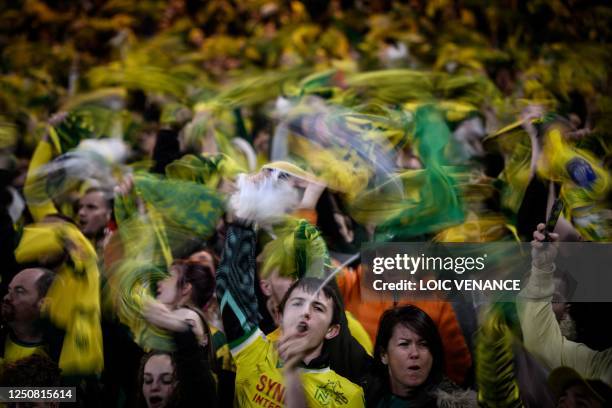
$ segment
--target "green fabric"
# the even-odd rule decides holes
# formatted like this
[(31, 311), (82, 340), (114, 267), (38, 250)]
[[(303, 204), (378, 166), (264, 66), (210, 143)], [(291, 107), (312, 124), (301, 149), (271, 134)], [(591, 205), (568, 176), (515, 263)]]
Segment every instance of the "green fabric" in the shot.
[(75, 112), (71, 112), (59, 123), (53, 127), (53, 128), (49, 133), (55, 147), (61, 153), (66, 152), (76, 147), (81, 140), (94, 137), (93, 131), (94, 127), (91, 116), (86, 114), (83, 112), (79, 113)]
[[(217, 223), (224, 210), (224, 203), (219, 193), (204, 186), (193, 182), (173, 179), (168, 180), (144, 173), (137, 173), (134, 179), (136, 194), (149, 206), (154, 209), (160, 214), (167, 225), (177, 227), (202, 239), (210, 237), (214, 231)], [(134, 201), (129, 198), (121, 198), (115, 205), (116, 216), (119, 223), (131, 216), (137, 210)]]
[(297, 279), (304, 277), (313, 277), (324, 278), (327, 270), (331, 264), (326, 244), (319, 230), (305, 220), (292, 219), (287, 221), (283, 227), (275, 230), (276, 238), (264, 246), (262, 255), (264, 259), (261, 272), (262, 277), (266, 277), (276, 269), (280, 276), (290, 277)]
[(444, 150), (450, 139), (450, 131), (440, 112), (430, 105), (417, 109), (415, 120), (416, 126), (415, 135), (419, 156), (424, 166), (424, 182), (418, 194), (418, 199), (408, 198), (400, 204), (405, 208), (390, 219), (378, 226), (376, 233), (376, 239), (380, 241), (393, 240), (397, 241), (406, 240), (419, 235), (428, 234), (449, 226), (463, 222), (463, 211), (455, 180), (450, 173), (444, 167)]

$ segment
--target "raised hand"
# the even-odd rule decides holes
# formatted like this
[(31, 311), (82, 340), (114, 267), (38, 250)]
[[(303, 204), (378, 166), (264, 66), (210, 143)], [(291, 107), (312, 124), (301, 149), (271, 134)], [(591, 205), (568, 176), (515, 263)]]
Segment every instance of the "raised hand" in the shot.
[[(546, 232), (544, 223), (539, 223), (533, 234), (533, 241), (531, 242), (532, 250), (532, 264), (539, 269), (551, 269), (558, 252), (558, 234), (554, 233), (548, 233)], [(548, 238), (550, 242), (546, 242)]]

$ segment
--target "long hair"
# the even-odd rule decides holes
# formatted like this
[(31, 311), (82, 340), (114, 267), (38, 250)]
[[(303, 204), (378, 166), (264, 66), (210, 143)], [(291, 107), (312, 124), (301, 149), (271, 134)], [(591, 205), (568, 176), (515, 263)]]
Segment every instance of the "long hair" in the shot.
[[(144, 355), (141, 360), (138, 374), (137, 403), (137, 407), (142, 408), (146, 408), (147, 404), (145, 400), (143, 392), (144, 374), (145, 365), (152, 357), (157, 356), (166, 355), (170, 357), (173, 370), (173, 376), (176, 382), (178, 381), (174, 353), (155, 350)], [(178, 406), (180, 399), (180, 383), (177, 384), (169, 400), (168, 407)]]
[(190, 301), (193, 306), (199, 309), (203, 309), (213, 296), (216, 282), (213, 270), (208, 266), (201, 263), (189, 260), (176, 260), (172, 266), (176, 268), (180, 275), (177, 282), (177, 289), (180, 289), (188, 283), (192, 285), (192, 289)]
[(200, 318), (204, 331), (204, 335), (208, 338), (208, 342), (204, 349), (207, 356), (208, 362), (213, 372), (218, 373), (219, 368), (215, 356), (215, 351), (212, 342), (212, 333), (209, 325), (205, 318), (202, 310), (212, 298), (215, 290), (216, 280), (214, 272), (209, 265), (203, 265), (202, 263), (190, 260), (179, 260), (174, 261), (172, 266), (178, 269), (179, 275), (177, 282), (177, 289), (181, 289), (187, 284), (191, 284), (192, 290), (188, 304), (178, 306), (189, 309), (196, 313)]
[[(144, 371), (145, 366), (152, 357), (162, 355), (166, 355), (170, 357), (173, 370), (173, 376), (176, 382), (177, 382), (172, 394), (168, 400), (167, 408), (175, 408), (187, 406), (192, 406), (195, 399), (199, 398), (200, 393), (208, 398), (207, 406), (214, 407), (218, 406), (216, 387), (213, 371), (210, 366), (210, 362), (206, 353), (196, 353), (192, 358), (200, 361), (201, 365), (197, 371), (183, 369), (182, 380), (177, 364), (181, 364), (180, 359), (186, 360), (184, 355), (182, 358), (178, 352), (171, 352), (154, 350), (148, 353), (142, 358), (138, 374), (138, 386), (137, 391), (136, 406), (140, 408), (146, 408), (147, 406), (143, 393)], [(194, 386), (194, 379), (190, 377), (183, 383), (187, 374), (190, 376), (198, 376), (197, 386)]]
[(438, 330), (434, 322), (424, 311), (413, 305), (409, 305), (386, 310), (380, 320), (374, 350), (374, 372), (378, 380), (378, 386), (373, 388), (369, 400), (375, 402), (374, 406), (386, 395), (391, 394), (388, 366), (382, 363), (382, 354), (387, 351), (389, 343), (396, 326), (401, 324), (421, 337), (426, 342), (427, 347), (433, 358), (432, 367), (427, 379), (415, 392), (415, 398), (424, 398), (442, 382), (444, 374), (444, 352), (441, 338)]

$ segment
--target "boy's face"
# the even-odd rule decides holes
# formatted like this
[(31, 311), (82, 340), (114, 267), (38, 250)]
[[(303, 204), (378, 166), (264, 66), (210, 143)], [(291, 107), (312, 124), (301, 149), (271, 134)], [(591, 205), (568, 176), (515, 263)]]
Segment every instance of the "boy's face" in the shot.
[(331, 339), (337, 335), (339, 331), (339, 324), (331, 325), (333, 314), (333, 300), (329, 298), (320, 290), (317, 294), (309, 293), (298, 287), (294, 289), (287, 301), (282, 312), (281, 328), (284, 334), (295, 334), (299, 336), (307, 337), (308, 349), (314, 349), (320, 345), (326, 339)]

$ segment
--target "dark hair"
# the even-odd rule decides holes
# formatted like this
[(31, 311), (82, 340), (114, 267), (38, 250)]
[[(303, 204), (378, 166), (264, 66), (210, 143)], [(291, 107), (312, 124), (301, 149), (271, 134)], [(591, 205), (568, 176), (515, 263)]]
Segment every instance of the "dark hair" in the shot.
[(180, 273), (177, 283), (178, 290), (188, 284), (192, 284), (192, 288), (190, 300), (193, 305), (201, 309), (208, 303), (214, 294), (216, 282), (214, 272), (209, 266), (196, 262), (188, 260), (176, 260), (172, 266), (176, 268)]
[(100, 187), (91, 187), (87, 189), (83, 195), (83, 197), (91, 193), (101, 193), (104, 200), (108, 208), (112, 210), (114, 205), (114, 192), (111, 190)]
[[(170, 358), (173, 370), (173, 376), (176, 380), (176, 368), (175, 357), (173, 353), (164, 351), (154, 350), (144, 355), (141, 360), (138, 375), (138, 386), (137, 391), (138, 399), (137, 406), (142, 407), (147, 407), (146, 401), (145, 401), (142, 389), (144, 382), (144, 370), (147, 363), (152, 357), (157, 356), (161, 356), (165, 355)], [(169, 400), (168, 407), (178, 406), (180, 385), (175, 388), (173, 393)]]
[(343, 308), (340, 302), (338, 294), (330, 284), (326, 284), (325, 286), (321, 287), (324, 281), (321, 279), (309, 277), (305, 277), (298, 280), (291, 285), (283, 297), (279, 305), (279, 310), (283, 312), (287, 301), (294, 290), (299, 288), (307, 293), (314, 294), (319, 290), (328, 298), (332, 300), (333, 306), (333, 310), (331, 324), (340, 324), (341, 320), (341, 313), (343, 313)]
[(37, 267), (36, 269), (41, 271), (42, 275), (38, 279), (36, 282), (36, 287), (40, 298), (45, 297), (49, 289), (55, 278), (55, 273), (50, 270), (45, 268)]
[(425, 341), (430, 352), (433, 358), (432, 368), (425, 382), (420, 388), (428, 391), (432, 388), (436, 386), (442, 381), (444, 372), (444, 351), (441, 338), (437, 327), (431, 318), (424, 311), (417, 307), (412, 305), (409, 305), (391, 309), (384, 312), (380, 320), (376, 338), (374, 351), (375, 367), (377, 374), (382, 381), (383, 388), (383, 392), (390, 393), (388, 367), (382, 363), (381, 356), (387, 349), (395, 328), (399, 323), (418, 335)]
[(2, 372), (2, 376), (0, 382), (3, 386), (12, 387), (21, 387), (25, 386), (36, 387), (51, 387), (60, 385), (60, 375), (61, 371), (56, 363), (49, 358), (39, 353), (35, 353), (27, 357), (7, 364), (6, 364)]

